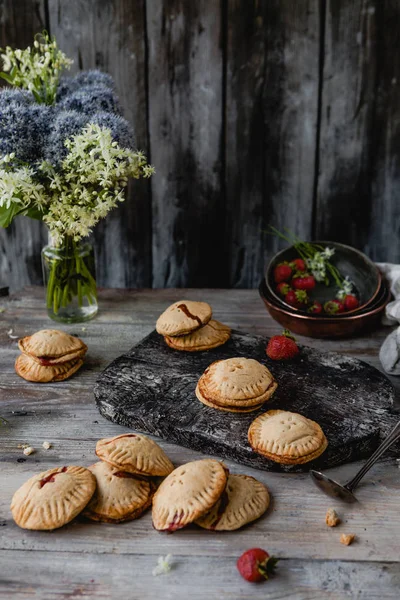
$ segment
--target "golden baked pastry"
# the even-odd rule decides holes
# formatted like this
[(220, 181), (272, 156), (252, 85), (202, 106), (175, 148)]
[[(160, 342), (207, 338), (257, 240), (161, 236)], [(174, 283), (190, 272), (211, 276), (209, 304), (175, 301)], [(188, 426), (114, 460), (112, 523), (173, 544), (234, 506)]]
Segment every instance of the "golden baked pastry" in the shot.
[(122, 471), (147, 476), (165, 476), (172, 472), (174, 468), (172, 463), (159, 445), (155, 442), (146, 436), (132, 433), (128, 433), (113, 437), (99, 440), (96, 445), (96, 455), (102, 460)]
[(209, 407), (222, 411), (226, 412), (241, 413), (246, 413), (253, 412), (257, 410), (263, 406), (263, 403), (254, 406), (241, 408), (237, 407), (221, 406), (210, 401), (203, 397), (199, 389), (199, 385), (197, 384), (195, 392), (196, 396), (200, 402)]
[(164, 336), (181, 336), (186, 335), (204, 326), (210, 321), (212, 314), (212, 310), (209, 303), (185, 300), (181, 300), (168, 307), (159, 317), (156, 324), (156, 329), (158, 333)]
[(231, 329), (227, 326), (215, 320), (210, 320), (206, 325), (187, 335), (175, 337), (165, 336), (165, 340), (168, 346), (174, 349), (182, 351), (192, 352), (209, 350), (225, 344), (229, 340), (231, 333)]
[(258, 407), (265, 402), (270, 399), (277, 387), (277, 383), (269, 370), (256, 360), (242, 357), (237, 357), (218, 361), (211, 364), (200, 378), (198, 384), (198, 389), (202, 398), (211, 403), (226, 408), (242, 408)]
[(271, 410), (262, 414), (253, 421), (248, 431), (248, 440), (254, 451), (276, 462), (286, 464), (302, 464), (310, 461), (321, 455), (329, 444), (320, 426), (315, 422), (297, 413), (280, 410)]
[(113, 523), (117, 523), (129, 521), (137, 518), (150, 506), (155, 487), (153, 483), (149, 480), (139, 479), (132, 474), (121, 471), (105, 462), (101, 461), (89, 467), (88, 468), (96, 478), (97, 485), (96, 490), (89, 503), (84, 510), (83, 515), (92, 520)]
[(90, 500), (96, 488), (96, 479), (89, 470), (79, 466), (67, 466), (69, 467), (54, 468), (34, 476), (24, 483), (15, 493), (12, 499), (11, 508), (12, 515), (15, 521), (21, 528), (35, 530), (51, 530), (61, 527), (77, 516), (85, 507)]
[(185, 464), (175, 469), (161, 484), (153, 498), (152, 518), (155, 529), (162, 531), (175, 531), (196, 520), (209, 511), (214, 504), (218, 501), (225, 489), (227, 481), (227, 468), (221, 463), (212, 459), (204, 459)]
[(221, 497), (208, 513), (196, 520), (196, 524), (203, 528), (207, 529), (220, 531), (225, 530), (235, 530), (257, 519), (263, 515), (269, 506), (270, 498), (267, 488), (260, 482), (251, 476), (229, 474), (226, 490)]
[(70, 361), (52, 365), (53, 366), (43, 366), (34, 360), (29, 356), (25, 354), (22, 354), (17, 357), (15, 364), (15, 369), (18, 375), (28, 381), (42, 383), (62, 381), (73, 375), (83, 364), (83, 360), (79, 358)]
[(20, 351), (31, 357), (31, 359), (43, 366), (49, 366), (70, 361), (77, 358), (82, 358), (87, 351), (87, 347), (83, 341), (62, 331), (48, 329), (39, 331), (30, 336), (25, 337), (19, 340), (18, 344)]

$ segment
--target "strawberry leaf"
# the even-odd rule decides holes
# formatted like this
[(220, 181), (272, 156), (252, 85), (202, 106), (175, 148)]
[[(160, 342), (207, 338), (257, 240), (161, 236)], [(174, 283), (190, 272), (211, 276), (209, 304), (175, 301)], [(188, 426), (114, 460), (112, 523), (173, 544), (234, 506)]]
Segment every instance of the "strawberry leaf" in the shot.
[(264, 561), (258, 565), (258, 572), (268, 581), (269, 577), (275, 573), (275, 569), (279, 559), (273, 556), (272, 556), (270, 557), (269, 557)]

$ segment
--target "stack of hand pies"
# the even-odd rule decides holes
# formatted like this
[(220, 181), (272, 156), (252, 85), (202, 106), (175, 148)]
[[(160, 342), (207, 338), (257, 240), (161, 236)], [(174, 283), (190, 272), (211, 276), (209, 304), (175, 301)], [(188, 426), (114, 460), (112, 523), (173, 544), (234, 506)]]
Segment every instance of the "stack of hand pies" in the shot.
[(157, 320), (156, 327), (157, 332), (164, 336), (165, 341), (170, 348), (182, 351), (194, 352), (208, 350), (215, 348), (225, 343), (229, 340), (231, 332), (230, 328), (215, 320), (211, 320), (212, 314), (212, 310), (210, 305), (204, 302), (181, 300), (168, 307)]
[(255, 411), (271, 398), (277, 387), (277, 383), (268, 368), (255, 360), (242, 357), (235, 357), (229, 359), (217, 361), (211, 364), (200, 378), (196, 388), (196, 396), (203, 404), (222, 411), (235, 412), (248, 412)]
[(173, 470), (173, 465), (162, 449), (152, 440), (142, 435), (130, 433), (99, 441), (96, 446), (96, 455), (102, 460), (87, 468), (75, 466), (54, 468), (32, 477), (14, 494), (11, 505), (11, 509), (14, 520), (21, 528), (39, 530), (50, 530), (58, 528), (68, 523), (80, 513), (88, 519), (110, 523), (120, 523), (136, 519), (150, 506), (156, 486), (152, 477), (169, 475)]
[(23, 338), (19, 340), (18, 345), (22, 353), (16, 360), (15, 367), (17, 374), (21, 377), (29, 381), (43, 383), (61, 381), (66, 379), (76, 372), (83, 364), (83, 358), (87, 350), (87, 346), (78, 338), (61, 331), (55, 330), (40, 330), (34, 334)]
[(177, 468), (162, 482), (153, 499), (152, 515), (154, 528), (160, 531), (172, 532), (182, 528), (191, 523), (195, 523), (203, 528), (211, 530), (235, 530), (259, 518), (268, 509), (270, 498), (267, 488), (260, 482), (252, 477), (244, 475), (230, 475), (224, 464), (213, 459), (204, 459), (185, 464)]

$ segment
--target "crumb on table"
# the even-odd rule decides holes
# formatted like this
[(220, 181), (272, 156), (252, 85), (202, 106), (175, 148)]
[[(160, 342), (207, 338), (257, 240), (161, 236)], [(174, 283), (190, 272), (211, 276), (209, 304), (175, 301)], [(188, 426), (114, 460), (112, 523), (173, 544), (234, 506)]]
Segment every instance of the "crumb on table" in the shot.
[(337, 526), (340, 522), (340, 518), (336, 512), (333, 508), (329, 508), (326, 513), (325, 521), (326, 523), (329, 527), (333, 527)]
[(30, 446), (29, 446), (25, 448), (24, 447), (23, 454), (27, 456), (28, 456), (35, 452), (34, 448)]
[(341, 534), (340, 541), (343, 544), (347, 546), (351, 545), (355, 538), (355, 534)]

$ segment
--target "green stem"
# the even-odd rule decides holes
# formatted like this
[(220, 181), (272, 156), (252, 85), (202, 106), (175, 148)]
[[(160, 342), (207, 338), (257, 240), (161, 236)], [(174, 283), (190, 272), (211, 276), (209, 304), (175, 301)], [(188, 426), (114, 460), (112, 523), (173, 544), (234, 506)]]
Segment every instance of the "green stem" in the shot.
[[(78, 306), (82, 309), (86, 297), (88, 304), (95, 304), (97, 296), (96, 287), (96, 282), (91, 272), (93, 264), (93, 259), (89, 253), (87, 256), (82, 254), (81, 246), (71, 238), (66, 237), (58, 252), (55, 248), (51, 256), (45, 258), (48, 271), (48, 277), (46, 299), (48, 309), (53, 311), (56, 316), (61, 308), (66, 308), (76, 299)], [(85, 261), (86, 257), (89, 261), (87, 265)]]

